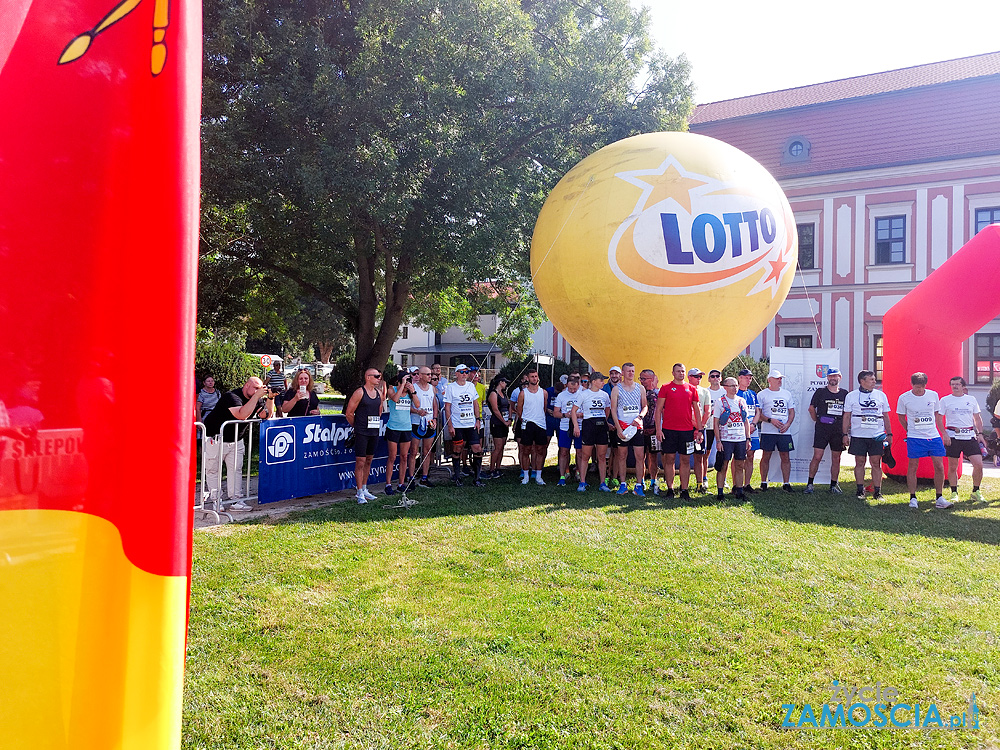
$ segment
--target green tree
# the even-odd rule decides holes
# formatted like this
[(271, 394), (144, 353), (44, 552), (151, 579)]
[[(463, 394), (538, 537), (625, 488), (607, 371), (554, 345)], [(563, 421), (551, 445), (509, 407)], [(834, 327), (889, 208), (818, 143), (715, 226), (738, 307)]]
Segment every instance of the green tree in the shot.
[[(439, 302), (468, 295), (470, 304), (451, 305), (461, 316), (448, 322), (472, 329), (482, 308), (475, 299), (477, 286), (487, 281), (506, 289), (530, 289), (528, 250), (534, 220), (548, 190), (577, 160), (608, 143), (639, 132), (682, 128), (692, 105), (687, 62), (671, 60), (653, 48), (648, 33), (648, 13), (625, 0), (220, 0), (205, 6), (204, 161), (203, 263), (217, 271), (236, 263), (240, 282), (258, 273), (289, 281), (343, 319), (354, 337), (355, 373), (384, 365), (402, 322), (411, 318), (436, 317)], [(527, 296), (506, 313), (509, 324), (497, 344), (515, 349), (524, 342), (523, 331), (539, 315)]]

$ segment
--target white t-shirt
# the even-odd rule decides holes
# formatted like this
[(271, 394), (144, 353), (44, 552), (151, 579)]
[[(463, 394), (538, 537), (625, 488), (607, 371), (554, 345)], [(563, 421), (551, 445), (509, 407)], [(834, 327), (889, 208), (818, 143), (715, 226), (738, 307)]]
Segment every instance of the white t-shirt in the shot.
[(725, 388), (721, 387), (715, 391), (710, 388), (706, 389), (710, 395), (711, 401), (713, 408), (717, 401), (726, 394)]
[(556, 397), (555, 402), (555, 406), (560, 409), (563, 416), (560, 420), (559, 429), (563, 431), (569, 431), (571, 427), (569, 415), (573, 407), (582, 395), (582, 392), (578, 389), (575, 393), (571, 393), (568, 388), (560, 392)]
[(577, 416), (578, 420), (585, 419), (600, 419), (604, 420), (606, 417), (606, 411), (610, 406), (610, 398), (607, 392), (603, 390), (593, 391), (588, 389), (580, 394), (576, 404), (578, 413)]
[(700, 386), (695, 386), (698, 392), (699, 398), (699, 408), (703, 417), (707, 406), (709, 414), (711, 414), (711, 407), (713, 402), (711, 393), (707, 388)]
[(788, 423), (790, 410), (795, 408), (793, 396), (789, 391), (783, 388), (773, 391), (769, 388), (758, 393), (758, 404), (764, 419), (761, 424), (760, 430), (762, 434), (780, 434), (778, 428), (766, 420), (773, 418), (784, 423)]
[(956, 396), (950, 394), (941, 398), (939, 404), (939, 413), (943, 415), (947, 433), (950, 438), (962, 440), (976, 439), (974, 415), (982, 413), (978, 400), (970, 395)]
[[(721, 440), (725, 442), (741, 442), (747, 440), (746, 421), (750, 416), (749, 408), (743, 397), (735, 396), (731, 399), (724, 394), (714, 402), (713, 411), (713, 417), (720, 420), (719, 429)], [(722, 421), (723, 415), (728, 408), (729, 414), (725, 422)]]
[(886, 397), (882, 391), (874, 390), (868, 393), (864, 393), (859, 390), (854, 390), (847, 395), (843, 412), (851, 414), (851, 420), (850, 437), (877, 438), (885, 433), (884, 423), (882, 415), (890, 411), (890, 406)]
[(476, 424), (475, 408), (474, 403), (479, 399), (475, 384), (467, 381), (464, 385), (460, 385), (456, 382), (449, 383), (446, 391), (445, 404), (451, 403), (451, 424), (455, 429), (468, 428), (474, 428)]
[(928, 439), (939, 437), (936, 422), (936, 415), (939, 409), (939, 396), (934, 390), (926, 389), (923, 395), (917, 396), (911, 391), (904, 392), (898, 398), (896, 413), (906, 417), (907, 431), (907, 437), (913, 438)]

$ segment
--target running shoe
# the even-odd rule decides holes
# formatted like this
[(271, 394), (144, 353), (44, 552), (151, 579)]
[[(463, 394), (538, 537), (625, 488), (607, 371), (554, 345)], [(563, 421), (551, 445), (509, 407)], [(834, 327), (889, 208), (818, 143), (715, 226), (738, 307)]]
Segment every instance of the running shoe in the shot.
[(577, 491), (580, 492), (585, 492), (587, 489), (587, 484), (583, 482), (582, 482), (578, 484)]
[(612, 490), (608, 485), (606, 482), (605, 483), (601, 483), (599, 487), (599, 491), (604, 492), (612, 492)]
[(635, 495), (641, 497), (645, 497), (645, 495), (643, 487), (643, 483), (637, 482), (634, 487), (633, 491)]
[(935, 508), (940, 509), (947, 509), (953, 507), (954, 503), (945, 499), (943, 496), (939, 496), (935, 503)]
[(616, 495), (626, 495), (628, 492), (628, 486), (624, 483), (620, 483)]

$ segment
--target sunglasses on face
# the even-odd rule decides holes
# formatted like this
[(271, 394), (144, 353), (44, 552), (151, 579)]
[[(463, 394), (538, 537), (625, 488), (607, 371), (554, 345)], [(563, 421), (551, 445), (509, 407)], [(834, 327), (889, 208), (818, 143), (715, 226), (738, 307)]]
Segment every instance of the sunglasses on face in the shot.
[(368, 377), (371, 377), (377, 379), (381, 379), (382, 376), (379, 374), (369, 374)]
[(689, 375), (689, 377), (692, 377), (696, 379), (700, 379), (704, 376), (700, 375)]
[(722, 376), (717, 374), (716, 374), (713, 374), (709, 375), (710, 379), (713, 378), (719, 378)]

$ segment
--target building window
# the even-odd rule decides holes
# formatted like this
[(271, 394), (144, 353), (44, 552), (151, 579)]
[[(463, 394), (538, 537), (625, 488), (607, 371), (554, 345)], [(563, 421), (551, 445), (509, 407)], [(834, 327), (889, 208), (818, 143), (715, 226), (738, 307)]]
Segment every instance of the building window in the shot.
[(816, 268), (815, 261), (815, 224), (810, 223), (804, 224), (797, 224), (798, 242), (798, 264), (800, 269), (812, 269)]
[(797, 336), (784, 336), (784, 346), (790, 348), (813, 348), (813, 337), (810, 335), (801, 335)]
[(402, 326), (402, 330), (401, 337), (403, 339), (407, 339), (408, 337), (408, 326)]
[(906, 241), (906, 217), (901, 215), (875, 218), (875, 265), (906, 263), (905, 247)]
[(995, 379), (1000, 378), (1000, 334), (975, 334), (975, 355), (976, 365), (975, 382), (979, 384), (990, 384)]
[(801, 136), (793, 136), (785, 141), (782, 151), (782, 164), (801, 162), (808, 162), (810, 156), (811, 144), (808, 139)]
[(408, 366), (408, 355), (406, 354), (402, 354), (400, 355), (400, 359), (401, 367), (403, 367), (404, 368)]
[(995, 223), (1000, 223), (1000, 207), (990, 207), (988, 208), (978, 208), (975, 212), (975, 233), (977, 234), (985, 227)]
[(877, 382), (881, 383), (883, 378), (883, 336), (877, 333), (874, 337), (874, 344), (873, 348), (874, 354), (874, 359), (873, 368)]

